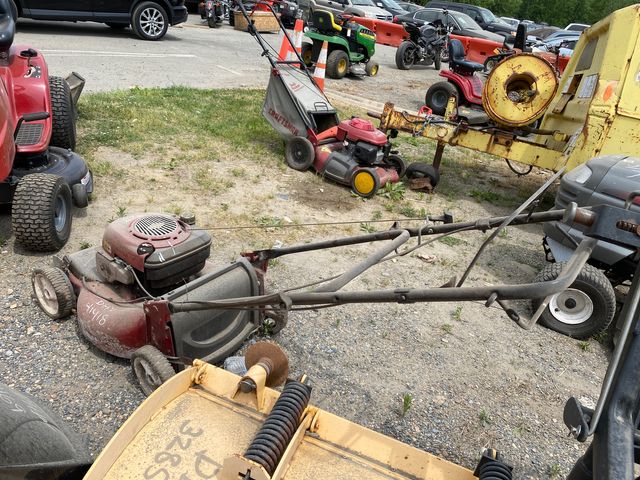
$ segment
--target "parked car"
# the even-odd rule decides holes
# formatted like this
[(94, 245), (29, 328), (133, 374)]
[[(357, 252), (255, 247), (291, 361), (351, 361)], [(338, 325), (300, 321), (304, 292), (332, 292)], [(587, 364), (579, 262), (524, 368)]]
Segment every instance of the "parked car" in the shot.
[(17, 9), (19, 17), (41, 20), (80, 21), (92, 21), (106, 24), (115, 29), (124, 29), (130, 25), (136, 35), (145, 40), (160, 40), (166, 33), (169, 26), (185, 22), (189, 16), (183, 0), (118, 0), (114, 1), (92, 0), (79, 1), (75, 0), (58, 0), (54, 1), (40, 0), (13, 0)]
[(309, 0), (309, 8), (312, 12), (317, 9), (326, 10), (331, 12), (335, 15), (347, 13), (356, 16), (388, 21), (392, 21), (393, 17), (389, 12), (379, 7), (371, 0)]
[(280, 17), (283, 24), (287, 27), (293, 28), (298, 17), (299, 13), (299, 9), (298, 4), (296, 0), (279, 0), (276, 2), (274, 2), (274, 9), (280, 13)]
[(515, 29), (507, 23), (499, 19), (489, 10), (483, 7), (456, 2), (437, 0), (432, 0), (427, 3), (426, 7), (431, 8), (439, 8), (461, 12), (472, 18), (481, 28), (501, 35), (505, 37), (511, 37), (515, 36)]
[(438, 20), (444, 24), (452, 27), (451, 33), (455, 35), (486, 39), (502, 43), (504, 42), (504, 37), (500, 35), (484, 30), (470, 17), (463, 13), (456, 11), (448, 11), (448, 18), (444, 13), (444, 9), (434, 8), (423, 8), (413, 12), (394, 18), (394, 22), (400, 23), (404, 21), (414, 22), (419, 25), (426, 23), (433, 23)]
[(374, 0), (375, 4), (379, 7), (385, 10), (390, 13), (394, 16), (398, 16), (403, 15), (409, 12), (403, 8), (394, 0)]
[(557, 39), (566, 38), (573, 38), (577, 36), (579, 37), (581, 33), (576, 31), (559, 30), (544, 38), (545, 42), (549, 42), (553, 41)]
[(530, 30), (528, 28), (528, 34), (537, 38), (543, 40), (560, 29), (559, 27), (551, 26), (542, 27)]
[(413, 3), (401, 1), (396, 3), (398, 3), (402, 8), (408, 12), (413, 12), (422, 8), (424, 8), (420, 5), (418, 5)]
[(581, 32), (590, 27), (592, 25), (577, 23), (571, 23), (564, 28), (566, 29), (564, 30)]
[(508, 24), (515, 30), (520, 22), (520, 20), (510, 17), (499, 17), (500, 19)]

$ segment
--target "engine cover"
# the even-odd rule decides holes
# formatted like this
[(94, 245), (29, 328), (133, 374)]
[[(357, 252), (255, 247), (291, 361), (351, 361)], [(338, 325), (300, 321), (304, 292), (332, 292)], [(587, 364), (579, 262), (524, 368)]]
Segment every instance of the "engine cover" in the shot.
[[(113, 269), (121, 268), (115, 260), (120, 260), (132, 267), (140, 274), (139, 278), (150, 288), (163, 288), (177, 284), (202, 270), (210, 253), (211, 237), (206, 231), (190, 229), (188, 225), (172, 215), (160, 214), (151, 214), (142, 216), (127, 217), (115, 220), (107, 226), (103, 238), (103, 250), (114, 259)], [(106, 258), (100, 258), (99, 263), (104, 266)]]
[(363, 141), (382, 148), (387, 142), (387, 137), (383, 132), (375, 128), (375, 126), (369, 121), (359, 118), (351, 118), (353, 119), (342, 121), (338, 126), (337, 138), (342, 141), (346, 140), (353, 142)]

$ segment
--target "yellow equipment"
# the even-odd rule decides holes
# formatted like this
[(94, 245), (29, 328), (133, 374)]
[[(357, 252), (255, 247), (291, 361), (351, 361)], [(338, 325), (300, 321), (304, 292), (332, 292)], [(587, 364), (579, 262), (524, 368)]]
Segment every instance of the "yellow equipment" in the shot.
[[(566, 165), (568, 171), (596, 156), (611, 154), (640, 155), (640, 5), (634, 5), (616, 11), (583, 32), (557, 89), (545, 112), (539, 129), (530, 130), (534, 135), (521, 136), (518, 132), (501, 127), (489, 129), (475, 128), (465, 124), (448, 121), (435, 121), (431, 118), (394, 111), (393, 104), (387, 103), (380, 118), (380, 129), (385, 130), (397, 130), (432, 139), (438, 142), (433, 165), (438, 168), (445, 145), (459, 146), (487, 153), (510, 160), (555, 171)], [(536, 116), (528, 116), (523, 102), (507, 101), (509, 90), (529, 91), (532, 96), (529, 104), (535, 104), (551, 91), (551, 83), (531, 81), (547, 74), (543, 72), (531, 73), (528, 80), (524, 69), (512, 78), (514, 63), (520, 61), (521, 55), (512, 57), (497, 66), (490, 79), (494, 89), (484, 101), (488, 112), (498, 124), (512, 127), (524, 125)]]

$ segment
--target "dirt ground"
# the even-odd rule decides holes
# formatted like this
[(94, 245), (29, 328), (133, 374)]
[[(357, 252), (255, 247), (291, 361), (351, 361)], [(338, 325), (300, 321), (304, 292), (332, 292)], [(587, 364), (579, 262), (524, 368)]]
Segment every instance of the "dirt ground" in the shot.
[[(521, 330), (499, 309), (461, 302), (457, 303), (397, 305), (355, 305), (291, 314), (288, 328), (273, 337), (289, 354), (293, 373), (307, 372), (314, 385), (312, 402), (332, 412), (473, 469), (483, 447), (496, 447), (515, 468), (517, 478), (563, 478), (584, 447), (568, 437), (561, 418), (564, 402), (572, 395), (594, 404), (607, 362), (607, 349), (594, 340), (584, 344), (538, 326), (529, 331)], [(302, 173), (249, 158), (220, 155), (197, 166), (211, 178), (228, 182), (208, 195), (191, 187), (194, 166), (165, 169), (152, 152), (135, 156), (112, 148), (100, 148), (92, 161), (113, 164), (121, 175), (98, 177), (96, 197), (85, 212), (76, 211), (72, 236), (63, 254), (99, 244), (106, 223), (117, 216), (146, 212), (195, 212), (200, 227), (210, 228), (213, 236), (212, 261), (223, 266), (244, 250), (303, 242), (387, 229), (398, 218), (402, 225), (420, 225), (420, 221), (405, 221), (409, 217), (452, 211), (457, 222), (508, 213), (545, 181), (549, 174), (535, 170), (527, 177), (517, 178), (501, 161), (447, 148), (441, 183), (434, 194), (391, 191), (366, 201), (310, 172)], [(0, 326), (6, 333), (0, 341), (0, 374), (6, 383), (37, 396), (68, 420), (90, 443), (93, 453), (97, 452), (142, 399), (126, 363), (103, 354), (79, 337), (74, 318), (51, 323), (31, 301), (29, 278), (32, 267), (49, 263), (49, 256), (31, 255), (13, 245), (8, 214), (0, 216), (0, 231), (6, 240), (0, 258), (4, 274), (0, 279)], [(461, 274), (487, 233), (465, 233), (450, 241), (438, 241), (409, 255), (375, 267), (347, 286), (348, 290), (438, 286)], [(514, 227), (498, 237), (469, 276), (467, 285), (530, 282), (544, 263), (540, 226)], [(274, 262), (267, 275), (268, 287), (276, 289), (308, 283), (340, 273), (375, 249), (375, 244), (284, 257)], [(430, 149), (405, 139), (400, 148), (412, 159), (421, 158)], [(403, 398), (411, 398), (411, 408), (402, 416)], [(324, 226), (298, 227), (305, 223), (328, 223)], [(354, 222), (346, 226), (331, 222)], [(552, 192), (545, 203), (551, 205)]]

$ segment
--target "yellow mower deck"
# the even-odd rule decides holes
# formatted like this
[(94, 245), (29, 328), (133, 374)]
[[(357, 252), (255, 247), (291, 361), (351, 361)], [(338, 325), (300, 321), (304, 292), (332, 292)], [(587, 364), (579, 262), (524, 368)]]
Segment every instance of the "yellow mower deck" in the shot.
[[(193, 367), (178, 374), (153, 393), (131, 416), (112, 439), (87, 474), (86, 480), (156, 479), (160, 480), (215, 479), (241, 479), (239, 474), (246, 462), (241, 457), (279, 396), (277, 390), (258, 388), (258, 393), (239, 393), (235, 395), (240, 377), (224, 370), (196, 360)], [(471, 471), (309, 405), (306, 409), (298, 429), (272, 476), (252, 470), (252, 479), (365, 479), (369, 480), (388, 479), (469, 480), (475, 479)]]

